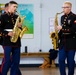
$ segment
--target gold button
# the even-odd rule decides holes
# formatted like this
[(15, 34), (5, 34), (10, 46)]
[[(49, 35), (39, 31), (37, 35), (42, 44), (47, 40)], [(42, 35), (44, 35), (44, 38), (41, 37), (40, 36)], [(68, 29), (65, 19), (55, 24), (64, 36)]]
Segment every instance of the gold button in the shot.
[(66, 19), (63, 20), (66, 21)]
[(66, 29), (65, 28), (65, 30), (66, 30)]
[(13, 23), (14, 25), (14, 22)]
[(75, 36), (72, 37), (75, 38)]
[(66, 19), (68, 18), (66, 17), (65, 17)]
[(11, 21), (14, 22), (14, 20)]
[(65, 25), (65, 22), (64, 23)]
[(65, 24), (64, 26), (66, 26)]

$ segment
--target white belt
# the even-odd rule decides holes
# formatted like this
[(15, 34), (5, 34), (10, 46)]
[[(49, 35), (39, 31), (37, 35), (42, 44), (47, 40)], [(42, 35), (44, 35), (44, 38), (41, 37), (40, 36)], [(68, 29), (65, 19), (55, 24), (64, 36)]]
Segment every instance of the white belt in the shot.
[(11, 29), (4, 29), (4, 31), (14, 31)]

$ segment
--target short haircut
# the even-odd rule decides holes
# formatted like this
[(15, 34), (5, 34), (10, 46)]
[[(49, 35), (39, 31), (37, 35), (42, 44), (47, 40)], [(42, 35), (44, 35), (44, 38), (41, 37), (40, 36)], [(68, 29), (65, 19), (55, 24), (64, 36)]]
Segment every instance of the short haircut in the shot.
[(9, 5), (9, 3), (7, 3), (6, 2), (5, 7), (8, 7)]
[(72, 3), (69, 1), (65, 1), (64, 4), (67, 4), (71, 6), (72, 8)]
[(9, 4), (17, 4), (18, 6), (18, 3), (14, 1), (10, 1)]

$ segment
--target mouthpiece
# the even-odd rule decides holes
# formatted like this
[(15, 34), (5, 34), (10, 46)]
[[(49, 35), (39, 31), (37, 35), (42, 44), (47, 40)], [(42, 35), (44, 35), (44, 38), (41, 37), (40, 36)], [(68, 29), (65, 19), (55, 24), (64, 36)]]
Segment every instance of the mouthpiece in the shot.
[(59, 13), (56, 14), (60, 14), (64, 12), (63, 11)]

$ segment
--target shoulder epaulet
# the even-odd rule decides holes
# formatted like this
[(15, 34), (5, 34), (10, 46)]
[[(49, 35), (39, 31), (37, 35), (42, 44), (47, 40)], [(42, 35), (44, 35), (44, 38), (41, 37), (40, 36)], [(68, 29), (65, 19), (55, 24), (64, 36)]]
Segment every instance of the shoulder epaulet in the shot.
[(73, 16), (76, 16), (76, 14), (72, 13)]

